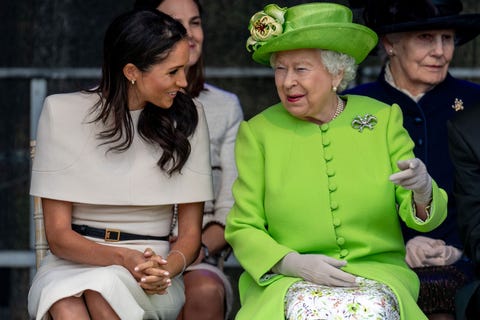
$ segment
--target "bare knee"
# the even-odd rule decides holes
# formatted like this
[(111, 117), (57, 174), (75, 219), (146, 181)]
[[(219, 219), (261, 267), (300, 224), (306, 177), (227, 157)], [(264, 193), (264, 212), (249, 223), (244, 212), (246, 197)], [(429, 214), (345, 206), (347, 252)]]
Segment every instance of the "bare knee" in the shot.
[(58, 301), (53, 304), (49, 311), (51, 315), (54, 320), (59, 320), (66, 319), (77, 320), (90, 319), (87, 308), (85, 302), (82, 297), (68, 297), (62, 299)]
[(202, 270), (197, 270), (195, 271), (189, 272), (184, 276), (185, 284), (185, 288), (187, 299), (195, 299), (197, 298), (203, 301), (213, 301), (217, 300), (222, 301), (225, 299), (225, 291), (224, 286), (222, 280), (218, 276), (211, 272)]
[(101, 294), (95, 291), (89, 290), (84, 291), (85, 301), (90, 315), (92, 320), (101, 319), (110, 319), (114, 320), (116, 319), (120, 319), (109, 303), (105, 300)]
[[(186, 302), (177, 320), (180, 319), (186, 319), (207, 320), (219, 319), (223, 320), (225, 313), (225, 291), (222, 280), (215, 274), (211, 272), (203, 270), (196, 270), (188, 272), (184, 275)], [(208, 300), (208, 304), (204, 302)]]

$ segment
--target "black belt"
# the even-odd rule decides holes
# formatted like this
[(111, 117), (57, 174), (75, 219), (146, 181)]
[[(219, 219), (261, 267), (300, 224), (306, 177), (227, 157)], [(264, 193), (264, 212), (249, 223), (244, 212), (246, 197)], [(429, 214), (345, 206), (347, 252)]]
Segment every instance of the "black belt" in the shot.
[(111, 229), (109, 228), (105, 229), (101, 229), (92, 227), (85, 225), (80, 225), (72, 224), (72, 230), (73, 230), (82, 235), (87, 236), (98, 238), (101, 238), (108, 242), (112, 242), (130, 240), (157, 240), (168, 241), (170, 236), (156, 236), (142, 235), (123, 232), (117, 229)]

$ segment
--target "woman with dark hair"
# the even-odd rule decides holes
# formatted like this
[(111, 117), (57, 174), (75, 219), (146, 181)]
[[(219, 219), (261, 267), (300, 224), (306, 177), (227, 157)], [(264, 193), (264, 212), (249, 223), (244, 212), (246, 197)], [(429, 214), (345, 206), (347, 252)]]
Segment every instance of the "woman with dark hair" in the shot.
[[(43, 261), (33, 281), (29, 294), (29, 316), (40, 319), (49, 313), (54, 319), (151, 319), (175, 319), (185, 300), (182, 273), (196, 258), (200, 247), (201, 221), (204, 201), (213, 199), (207, 128), (203, 109), (182, 92), (186, 85), (185, 67), (188, 62), (189, 48), (185, 28), (169, 16), (154, 10), (138, 10), (123, 14), (113, 21), (105, 35), (102, 77), (98, 88), (87, 91), (49, 96), (45, 101), (38, 128), (36, 154), (32, 171), (31, 194), (42, 198), (46, 234), (51, 252)], [(168, 242), (173, 203), (178, 203), (179, 235), (174, 245)]]
[[(134, 6), (137, 9), (157, 9), (172, 16), (181, 22), (187, 30), (187, 36), (189, 40), (190, 50), (190, 55), (189, 62), (187, 65), (187, 83), (186, 91), (193, 97), (198, 97), (205, 88), (204, 63), (202, 52), (203, 36), (203, 29), (201, 23), (202, 7), (199, 0), (190, 0), (186, 1), (180, 0), (175, 1), (167, 0), (136, 0)], [(173, 10), (168, 10), (174, 6), (180, 9), (175, 12), (187, 15), (191, 10), (190, 8), (186, 9), (185, 4), (186, 4), (190, 7), (193, 5), (196, 15), (187, 18), (187, 20), (179, 19), (177, 15), (172, 15)], [(161, 5), (164, 10), (158, 9)]]
[(187, 93), (203, 105), (209, 129), (211, 160), (215, 200), (206, 202), (203, 219), (202, 244), (202, 250), (194, 264), (187, 268), (184, 278), (187, 298), (179, 319), (223, 319), (228, 317), (233, 301), (232, 289), (229, 280), (218, 266), (219, 257), (228, 252), (228, 247), (224, 237), (224, 227), (227, 214), (233, 204), (231, 189), (237, 174), (234, 158), (234, 144), (238, 128), (243, 116), (242, 108), (236, 95), (206, 83), (204, 78), (203, 53), (202, 47), (204, 38), (202, 23), (202, 8), (198, 0), (136, 0), (135, 7), (142, 8), (157, 9), (173, 17), (183, 24), (187, 31), (190, 49), (190, 57), (187, 66)]

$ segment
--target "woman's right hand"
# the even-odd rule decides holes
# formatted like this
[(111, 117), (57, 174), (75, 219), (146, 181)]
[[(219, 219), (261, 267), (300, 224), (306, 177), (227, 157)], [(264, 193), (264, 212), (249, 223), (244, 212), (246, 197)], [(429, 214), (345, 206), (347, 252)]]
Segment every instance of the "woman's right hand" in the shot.
[(405, 188), (413, 191), (414, 199), (415, 203), (427, 205), (432, 201), (432, 179), (428, 173), (426, 166), (421, 160), (416, 158), (400, 161), (398, 161), (397, 166), (401, 171), (391, 175), (390, 179), (392, 182)]
[(355, 281), (356, 277), (353, 275), (343, 271), (340, 268), (346, 265), (347, 262), (343, 260), (338, 260), (322, 254), (300, 254), (296, 252), (289, 253), (272, 268), (274, 272), (288, 276), (299, 277), (311, 282), (322, 285), (338, 287), (352, 287), (357, 286)]

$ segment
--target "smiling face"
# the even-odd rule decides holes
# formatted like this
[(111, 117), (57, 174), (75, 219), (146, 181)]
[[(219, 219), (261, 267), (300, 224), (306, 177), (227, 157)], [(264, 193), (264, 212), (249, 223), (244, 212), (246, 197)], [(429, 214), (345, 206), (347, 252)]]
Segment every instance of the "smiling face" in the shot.
[(454, 51), (454, 30), (431, 30), (429, 31), (407, 32), (394, 34), (384, 37), (382, 41), (387, 52), (390, 56), (390, 66), (396, 85), (416, 95), (426, 92), (444, 80), (447, 74), (449, 65), (452, 59)]
[(321, 58), (320, 51), (316, 49), (298, 49), (300, 50), (284, 51), (275, 53), (272, 59), (272, 64), (275, 74), (275, 83), (279, 97), (285, 108), (292, 116), (309, 121), (313, 120), (327, 123), (335, 112), (337, 101), (336, 93), (332, 91), (332, 86), (338, 86), (341, 80), (341, 76), (333, 76), (327, 71), (322, 62)]
[(184, 26), (187, 31), (188, 40), (190, 51), (189, 61), (187, 67), (194, 65), (198, 60), (202, 52), (202, 48), (204, 37), (199, 9), (193, 0), (165, 0), (156, 8), (159, 10), (171, 16), (180, 22)]
[(160, 62), (151, 66), (147, 71), (142, 72), (132, 64), (127, 64), (124, 68), (124, 73), (129, 81), (134, 79), (136, 83), (129, 86), (129, 108), (132, 110), (143, 108), (147, 102), (149, 102), (161, 108), (167, 109), (171, 107), (176, 94), (183, 88), (187, 86), (185, 71), (185, 67), (188, 62), (189, 54), (189, 45), (187, 40), (180, 40), (172, 49), (166, 58)]

